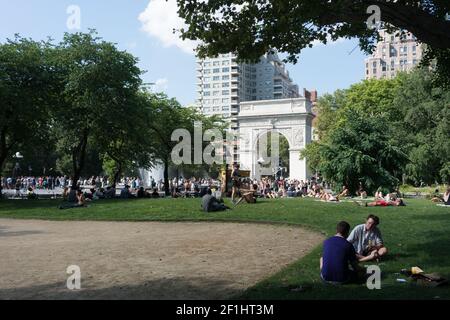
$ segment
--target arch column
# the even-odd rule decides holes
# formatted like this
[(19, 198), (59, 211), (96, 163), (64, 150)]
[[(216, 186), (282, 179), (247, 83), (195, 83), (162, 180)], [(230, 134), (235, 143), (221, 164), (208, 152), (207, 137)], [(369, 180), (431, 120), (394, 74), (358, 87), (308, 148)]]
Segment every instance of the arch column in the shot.
[(290, 148), (289, 151), (289, 166), (290, 178), (299, 180), (303, 180), (305, 181), (309, 175), (307, 166), (306, 159), (300, 159), (300, 153), (302, 150), (302, 148)]

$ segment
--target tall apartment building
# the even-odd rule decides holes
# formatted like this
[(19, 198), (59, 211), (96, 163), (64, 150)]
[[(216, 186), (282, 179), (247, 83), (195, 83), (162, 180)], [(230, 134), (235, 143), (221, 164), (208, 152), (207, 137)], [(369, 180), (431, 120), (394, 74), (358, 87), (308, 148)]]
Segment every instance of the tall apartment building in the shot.
[(389, 33), (384, 30), (380, 30), (380, 34), (383, 39), (377, 43), (376, 48), (371, 57), (365, 59), (366, 79), (394, 78), (399, 71), (409, 71), (419, 64), (422, 57), (423, 51), (422, 45), (418, 43), (414, 35), (408, 33), (404, 35), (398, 36)]
[(254, 64), (238, 63), (235, 55), (230, 53), (228, 54), (222, 54), (215, 58), (201, 59), (197, 61), (197, 88), (198, 98), (196, 104), (205, 115), (213, 115), (218, 114), (230, 119), (232, 129), (237, 127), (236, 117), (239, 112), (240, 102), (259, 100), (267, 100), (299, 97), (299, 89), (297, 85), (293, 83), (285, 66), (276, 53), (263, 55), (258, 63)]

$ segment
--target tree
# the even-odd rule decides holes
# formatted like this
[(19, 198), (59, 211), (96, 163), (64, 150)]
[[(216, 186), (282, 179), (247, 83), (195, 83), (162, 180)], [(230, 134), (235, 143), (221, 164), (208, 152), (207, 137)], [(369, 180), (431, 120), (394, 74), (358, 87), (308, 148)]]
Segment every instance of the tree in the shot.
[[(450, 57), (450, 22), (445, 18), (450, 9), (449, 0), (405, 0), (401, 1), (379, 0), (317, 0), (313, 1), (301, 0), (244, 1), (240, 0), (195, 1), (187, 0), (177, 0), (179, 7), (179, 16), (184, 19), (188, 27), (180, 30), (183, 39), (201, 40), (201, 44), (198, 48), (198, 53), (201, 57), (208, 56), (215, 56), (220, 53), (236, 52), (239, 58), (245, 60), (258, 61), (259, 57), (273, 49), (288, 53), (287, 61), (297, 63), (298, 55), (303, 48), (310, 47), (315, 40), (325, 43), (342, 37), (347, 38), (357, 37), (362, 50), (370, 54), (379, 38), (377, 30), (368, 28), (367, 22), (373, 12), (367, 13), (368, 6), (376, 5), (380, 8), (382, 21), (390, 32), (406, 30), (412, 33), (422, 42), (428, 45), (427, 62), (437, 57), (438, 71), (449, 72)], [(441, 78), (448, 80), (450, 73), (444, 73)]]
[(313, 120), (313, 124), (315, 128), (319, 140), (323, 139), (326, 135), (336, 123), (337, 112), (339, 108), (343, 107), (345, 103), (345, 90), (337, 90), (332, 94), (325, 94), (319, 98), (317, 103), (316, 110), (317, 117)]
[[(172, 163), (171, 158), (172, 151), (179, 141), (171, 141), (172, 133), (177, 129), (184, 129), (188, 131), (193, 138), (194, 136), (194, 123), (198, 121), (202, 122), (203, 130), (214, 128), (218, 129), (223, 133), (224, 124), (218, 116), (207, 117), (201, 114), (196, 110), (192, 108), (182, 107), (174, 98), (170, 99), (164, 94), (158, 93), (156, 94), (150, 94), (148, 103), (152, 109), (151, 113), (154, 120), (149, 125), (149, 129), (148, 133), (154, 142), (158, 146), (155, 152), (155, 158), (161, 162), (164, 168), (164, 186), (166, 195), (170, 194), (168, 173), (169, 167)], [(191, 142), (191, 149), (195, 145)], [(202, 145), (207, 143), (203, 142)]]
[(313, 158), (314, 169), (322, 174), (325, 179), (335, 184), (337, 188), (343, 185), (347, 186), (351, 192), (355, 192), (361, 182), (369, 193), (381, 186), (391, 189), (398, 186), (403, 166), (408, 158), (397, 145), (391, 134), (391, 130), (385, 116), (367, 116), (364, 112), (352, 110), (344, 110), (346, 121), (333, 128), (325, 140), (308, 145), (301, 157)]
[(48, 134), (48, 108), (50, 104), (53, 85), (53, 80), (50, 66), (47, 60), (47, 55), (49, 48), (49, 44), (44, 42), (37, 42), (16, 36), (14, 40), (7, 40), (5, 44), (0, 44), (0, 169), (0, 173), (8, 157), (21, 149), (26, 148), (40, 139), (45, 138)]
[(114, 186), (119, 181), (120, 175), (124, 172), (137, 168), (143, 168), (147, 169), (151, 168), (156, 161), (154, 157), (158, 147), (151, 135), (147, 134), (149, 124), (156, 120), (152, 118), (151, 107), (147, 103), (147, 97), (145, 92), (140, 92), (130, 99), (127, 104), (122, 105), (123, 109), (120, 116), (121, 121), (115, 123), (103, 124), (107, 126), (101, 130), (105, 133), (96, 139), (96, 143), (104, 155), (104, 164), (109, 169)]
[(56, 47), (54, 58), (55, 72), (61, 85), (59, 89), (59, 104), (51, 110), (58, 133), (59, 143), (63, 152), (71, 155), (73, 182), (75, 188), (85, 165), (86, 151), (90, 142), (96, 141), (102, 137), (110, 130), (117, 130), (123, 118), (128, 111), (127, 106), (138, 90), (141, 83), (140, 77), (141, 71), (137, 66), (137, 59), (128, 53), (118, 50), (114, 44), (103, 41), (97, 37), (95, 31), (86, 33), (65, 34), (63, 41)]
[(399, 78), (401, 84), (397, 89), (393, 97), (391, 105), (400, 117), (390, 119), (391, 125), (395, 130), (396, 138), (403, 147), (409, 158), (405, 171), (405, 179), (417, 185), (421, 182), (432, 184), (439, 181), (448, 182), (448, 174), (450, 147), (450, 90), (435, 85), (432, 80), (432, 75), (428, 69), (419, 69), (409, 74), (402, 74)]

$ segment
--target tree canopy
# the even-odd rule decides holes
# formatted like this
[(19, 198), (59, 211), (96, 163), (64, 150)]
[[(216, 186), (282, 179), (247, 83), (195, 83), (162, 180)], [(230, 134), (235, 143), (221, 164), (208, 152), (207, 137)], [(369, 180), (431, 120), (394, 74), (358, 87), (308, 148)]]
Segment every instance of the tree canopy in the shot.
[(267, 52), (274, 49), (288, 54), (287, 60), (295, 63), (302, 49), (312, 46), (315, 40), (323, 43), (340, 38), (358, 38), (361, 49), (370, 54), (380, 36), (375, 28), (369, 28), (367, 22), (373, 12), (367, 12), (370, 5), (377, 5), (381, 12), (381, 22), (392, 32), (406, 30), (415, 35), (419, 41), (428, 45), (427, 62), (437, 58), (437, 69), (442, 75), (441, 80), (448, 83), (450, 59), (450, 22), (446, 17), (450, 9), (450, 2), (446, 0), (395, 1), (385, 0), (273, 0), (269, 1), (259, 0), (223, 0), (209, 1), (177, 0), (179, 8), (179, 16), (185, 20), (187, 28), (179, 30), (183, 39), (200, 40), (197, 53), (201, 56), (215, 56), (220, 53), (237, 52), (239, 59), (256, 61)]
[(365, 80), (352, 86), (346, 90), (339, 90), (319, 98), (316, 126), (320, 140), (308, 145), (303, 155), (308, 159), (309, 166), (314, 170), (322, 173), (327, 180), (334, 183), (339, 187), (344, 183), (354, 191), (361, 181), (369, 192), (380, 186), (391, 189), (401, 181), (417, 185), (421, 183), (432, 184), (436, 182), (449, 183), (449, 171), (450, 165), (448, 158), (450, 151), (450, 125), (449, 121), (450, 91), (433, 83), (431, 71), (424, 69), (418, 69), (409, 74), (401, 73), (397, 78), (389, 80)]

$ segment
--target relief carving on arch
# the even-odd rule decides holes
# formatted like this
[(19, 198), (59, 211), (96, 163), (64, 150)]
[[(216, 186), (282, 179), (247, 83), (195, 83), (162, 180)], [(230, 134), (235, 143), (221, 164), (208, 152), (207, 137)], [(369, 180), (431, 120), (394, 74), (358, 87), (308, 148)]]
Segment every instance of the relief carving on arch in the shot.
[(295, 146), (299, 146), (303, 147), (304, 145), (304, 129), (302, 128), (297, 128), (299, 129), (295, 129), (293, 134), (294, 138), (294, 144)]

